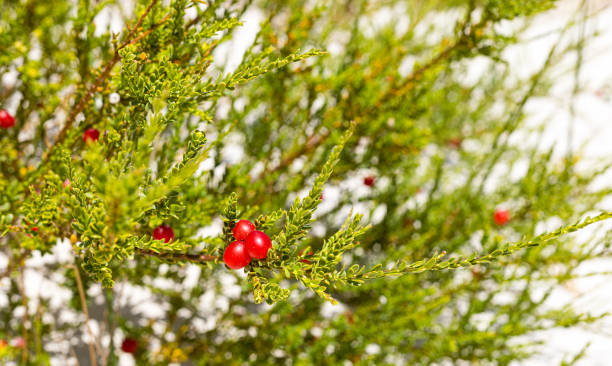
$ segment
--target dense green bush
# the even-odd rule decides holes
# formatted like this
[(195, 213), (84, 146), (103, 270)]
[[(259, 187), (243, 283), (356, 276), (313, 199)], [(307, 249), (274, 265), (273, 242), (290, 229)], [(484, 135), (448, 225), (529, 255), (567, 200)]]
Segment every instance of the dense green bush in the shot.
[[(0, 324), (0, 360), (26, 365), (65, 364), (76, 358), (87, 364), (117, 364), (121, 352), (133, 353), (125, 338), (137, 345), (133, 355), (139, 365), (180, 363), (208, 365), (277, 364), (365, 365), (508, 364), (539, 351), (525, 336), (539, 330), (596, 322), (601, 314), (586, 314), (570, 306), (543, 307), (553, 288), (574, 278), (578, 264), (610, 254), (610, 232), (596, 231), (588, 241), (567, 234), (612, 216), (599, 207), (611, 187), (595, 189), (590, 183), (606, 171), (609, 161), (583, 168), (576, 152), (542, 147), (538, 138), (512, 143), (513, 136), (540, 136), (542, 129), (524, 126), (526, 103), (546, 94), (555, 81), (551, 69), (580, 53), (589, 35), (568, 41), (564, 35), (587, 21), (581, 12), (566, 27), (552, 32), (560, 38), (540, 68), (528, 78), (515, 78), (503, 54), (509, 46), (525, 41), (520, 34), (533, 16), (554, 6), (554, 1), (444, 0), (228, 1), (223, 2), (138, 0), (134, 7), (119, 1), (65, 1), (3, 0), (0, 16), (0, 106), (15, 117), (15, 125), (0, 129), (0, 249), (9, 262), (1, 271)], [(268, 256), (234, 272), (223, 265), (222, 255), (237, 219), (250, 219), (274, 240)], [(72, 300), (60, 302), (55, 295), (31, 297), (26, 291), (28, 264), (33, 256), (40, 264), (34, 269), (69, 293)], [(162, 315), (145, 316), (124, 299), (141, 291), (148, 293)], [(255, 34), (242, 34), (249, 43), (242, 55), (236, 35), (246, 19), (262, 18)], [(126, 27), (117, 35), (95, 25), (119, 15)], [(152, 231), (161, 224), (172, 227), (176, 239), (166, 242), (152, 238)], [(40, 262), (39, 257), (70, 246), (69, 260)], [(476, 58), (487, 66), (474, 81), (465, 77)]]

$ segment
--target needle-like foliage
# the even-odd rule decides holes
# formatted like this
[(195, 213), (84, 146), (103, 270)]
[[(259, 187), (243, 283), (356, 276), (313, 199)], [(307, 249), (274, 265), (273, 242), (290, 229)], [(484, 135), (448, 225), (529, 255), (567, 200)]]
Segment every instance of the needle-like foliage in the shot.
[[(528, 42), (521, 34), (534, 18), (555, 6), (555, 1), (448, 0), (220, 1), (179, 0), (75, 1), (2, 0), (0, 16), (0, 106), (16, 117), (13, 128), (0, 129), (0, 234), (0, 343), (0, 360), (22, 365), (66, 364), (75, 358), (82, 364), (118, 365), (121, 341), (127, 337), (137, 341), (136, 364), (159, 365), (186, 362), (204, 365), (351, 365), (506, 364), (529, 357), (538, 348), (526, 335), (557, 327), (572, 327), (594, 322), (605, 314), (587, 314), (569, 304), (553, 306), (547, 302), (552, 292), (578, 276), (577, 267), (588, 260), (610, 256), (611, 233), (597, 223), (612, 218), (602, 204), (612, 188), (591, 185), (609, 169), (609, 161), (582, 167), (578, 152), (541, 144), (546, 123), (526, 125), (525, 106), (536, 97), (546, 97), (560, 65), (581, 52), (590, 35), (567, 39), (567, 35), (588, 21), (581, 10), (568, 25), (551, 33), (559, 39), (529, 77), (517, 78), (504, 54), (511, 46)], [(232, 229), (239, 219), (248, 219), (273, 239), (269, 256), (235, 272), (223, 265), (223, 249), (233, 241)], [(160, 225), (169, 225), (176, 235), (173, 241), (153, 240), (152, 231)], [(34, 277), (53, 289), (52, 293), (30, 291)], [(509, 223), (495, 222), (494, 214), (500, 207), (510, 211)], [(476, 59), (486, 66), (474, 79), (466, 77)], [(101, 133), (98, 141), (85, 141), (82, 134), (92, 127)], [(146, 296), (151, 314), (138, 308), (139, 294)], [(590, 234), (579, 239), (571, 233), (589, 226)], [(585, 352), (563, 356), (576, 363)], [(111, 33), (118, 22), (124, 29)]]

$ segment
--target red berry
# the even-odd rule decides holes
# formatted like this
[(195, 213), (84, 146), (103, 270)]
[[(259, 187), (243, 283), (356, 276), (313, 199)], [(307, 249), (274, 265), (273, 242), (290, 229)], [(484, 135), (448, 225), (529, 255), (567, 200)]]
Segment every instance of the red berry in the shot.
[(245, 240), (248, 235), (255, 230), (255, 225), (251, 222), (247, 220), (239, 220), (236, 224), (233, 229), (233, 235), (236, 240)]
[(161, 225), (154, 229), (152, 235), (155, 240), (164, 240), (166, 244), (167, 243), (173, 241), (175, 237), (173, 229), (169, 226), (165, 225)]
[(232, 269), (238, 269), (242, 268), (246, 266), (250, 263), (251, 259), (246, 249), (244, 241), (234, 241), (225, 249), (223, 257), (225, 264)]
[(89, 143), (98, 141), (100, 136), (100, 132), (97, 129), (93, 128), (89, 128), (84, 132), (83, 136), (83, 140), (85, 143)]
[(271, 240), (264, 232), (258, 231), (253, 231), (246, 237), (245, 243), (246, 249), (251, 258), (256, 259), (262, 259), (266, 258), (269, 250), (272, 247)]
[[(312, 262), (310, 260), (306, 259), (301, 259), (300, 262), (308, 264), (311, 264)], [(310, 256), (314, 254), (313, 250), (311, 249), (306, 255), (306, 257)], [(304, 252), (305, 249), (302, 249), (299, 254), (299, 256), (302, 256)]]
[(127, 353), (131, 353), (131, 354), (135, 353), (138, 347), (138, 343), (137, 340), (130, 338), (125, 338), (122, 343), (121, 346), (121, 350)]
[(9, 128), (15, 125), (15, 118), (5, 110), (4, 109), (0, 109), (0, 127), (3, 128)]
[(366, 186), (370, 187), (374, 186), (375, 181), (375, 177), (373, 176), (368, 176), (364, 178), (363, 182)]
[(510, 214), (508, 210), (497, 210), (494, 214), (494, 220), (496, 224), (500, 225), (504, 225), (508, 222), (510, 218)]

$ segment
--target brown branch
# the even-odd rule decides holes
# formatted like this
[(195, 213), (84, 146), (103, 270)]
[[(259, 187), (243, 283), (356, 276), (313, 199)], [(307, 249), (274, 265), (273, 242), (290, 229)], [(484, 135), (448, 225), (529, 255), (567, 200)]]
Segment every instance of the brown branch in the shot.
[[(61, 142), (65, 138), (67, 133), (71, 128), (78, 114), (82, 112), (87, 104), (91, 99), (96, 91), (108, 77), (112, 69), (120, 59), (119, 51), (127, 46), (132, 44), (140, 40), (162, 24), (169, 18), (169, 14), (159, 22), (142, 34), (135, 38), (134, 37), (136, 33), (141, 27), (144, 20), (158, 0), (152, 0), (148, 7), (139, 19), (137, 23), (130, 31), (127, 36), (125, 41), (121, 45), (115, 49), (113, 56), (104, 67), (94, 82), (87, 90), (85, 94), (81, 97), (76, 105), (71, 111), (64, 126), (58, 135), (55, 142), (54, 146)], [(51, 156), (52, 146), (49, 150), (47, 156)]]
[(28, 364), (28, 331), (27, 327), (28, 321), (28, 299), (25, 290), (24, 271), (23, 266), (21, 266), (18, 281), (17, 283), (21, 298), (24, 309), (24, 313), (22, 319), (22, 336), (24, 345), (22, 346), (21, 357), (22, 364)]
[(127, 37), (126, 36), (126, 40), (120, 48), (124, 47), (128, 44), (129, 40), (133, 37), (136, 31), (141, 27), (143, 22), (146, 17), (150, 12), (155, 4), (156, 4), (158, 0), (152, 0), (151, 2), (143, 14), (142, 14), (137, 23), (131, 30)]
[(0, 101), (2, 101), (4, 100), (16, 90), (15, 86), (14, 85), (10, 87), (4, 89), (0, 95)]
[[(445, 59), (456, 49), (463, 44), (470, 34), (466, 30), (466, 24), (468, 24), (468, 20), (466, 20), (460, 38), (454, 43), (448, 46), (425, 64), (415, 70), (406, 78), (402, 81), (402, 85), (398, 86), (398, 88), (392, 88), (378, 98), (378, 105), (389, 96), (401, 94), (403, 90), (411, 87), (411, 83), (420, 77), (424, 72), (433, 67)], [(268, 170), (266, 172), (263, 176), (275, 172), (281, 168), (289, 166), (293, 161), (302, 156), (311, 152), (323, 142), (328, 137), (329, 132), (320, 136), (311, 136), (303, 146), (302, 148), (294, 152), (289, 153), (281, 162), (278, 166)], [(482, 22), (474, 26), (474, 28), (482, 27)]]
[(130, 41), (125, 43), (121, 45), (118, 49), (119, 50), (129, 45), (137, 43), (139, 41), (147, 36), (164, 23), (170, 18), (170, 13), (169, 13), (157, 23), (155, 24), (149, 29)]
[(70, 268), (74, 270), (80, 299), (83, 312), (85, 316), (85, 324), (90, 337), (90, 339), (88, 343), (90, 359), (91, 366), (97, 366), (97, 358), (94, 346), (94, 343), (103, 358), (103, 364), (106, 364), (106, 361), (100, 345), (95, 343), (96, 339), (90, 326), (89, 321), (90, 319), (82, 281), (78, 267), (75, 265), (69, 265), (69, 269)]
[(270, 169), (264, 174), (262, 176), (275, 172), (281, 168), (289, 166), (294, 161), (298, 158), (315, 150), (319, 146), (323, 143), (330, 134), (330, 132), (328, 131), (320, 135), (314, 135), (310, 136), (304, 145), (298, 150), (290, 153), (275, 167)]
[(390, 89), (378, 98), (378, 102), (376, 105), (380, 103), (387, 98), (392, 95), (400, 95), (404, 93), (406, 89), (410, 89), (412, 86), (412, 82), (419, 78), (424, 72), (433, 67), (445, 59), (453, 51), (461, 44), (461, 40), (460, 40), (447, 47), (433, 58), (428, 61), (428, 62), (412, 72), (411, 74), (404, 79), (399, 87)]
[(451, 44), (446, 47), (439, 53), (417, 69), (412, 71), (412, 73), (403, 80), (401, 85), (397, 88), (392, 88), (383, 94), (378, 100), (379, 104), (383, 100), (391, 95), (401, 95), (406, 89), (410, 89), (412, 86), (412, 82), (418, 79), (429, 69), (435, 66), (445, 59), (454, 51), (461, 46), (465, 45), (473, 33), (483, 28), (487, 24), (487, 19), (483, 18), (479, 23), (470, 26), (471, 8), (466, 14), (466, 18), (462, 23), (460, 36)]
[(220, 258), (214, 255), (202, 254), (175, 253), (158, 253), (152, 250), (142, 249), (136, 249), (136, 252), (141, 255), (150, 256), (156, 257), (161, 259), (178, 260), (185, 260), (191, 262), (197, 263), (209, 261), (216, 261)]

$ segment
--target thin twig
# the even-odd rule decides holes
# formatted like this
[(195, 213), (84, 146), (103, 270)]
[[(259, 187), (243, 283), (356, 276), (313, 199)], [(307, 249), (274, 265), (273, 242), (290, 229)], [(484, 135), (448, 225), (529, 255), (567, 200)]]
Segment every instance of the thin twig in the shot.
[(449, 45), (426, 63), (417, 69), (412, 71), (410, 75), (403, 80), (401, 85), (396, 88), (391, 88), (380, 97), (378, 99), (378, 103), (380, 103), (384, 100), (393, 95), (397, 96), (403, 94), (408, 89), (412, 88), (412, 82), (420, 78), (422, 74), (442, 61), (448, 58), (449, 55), (459, 47), (465, 44), (466, 41), (476, 29), (480, 29), (486, 25), (486, 18), (484, 18), (478, 23), (470, 27), (468, 27), (471, 23), (472, 5), (466, 13), (465, 19), (463, 20), (461, 28), (461, 34), (455, 42)]
[(197, 263), (209, 261), (216, 261), (220, 258), (214, 255), (202, 254), (175, 253), (158, 253), (151, 250), (141, 249), (136, 249), (137, 253), (141, 255), (157, 257), (157, 258), (175, 260), (184, 260)]
[(97, 362), (97, 358), (93, 343), (94, 336), (92, 331), (89, 325), (89, 319), (90, 321), (88, 310), (81, 278), (78, 268), (74, 265), (68, 266), (74, 270), (74, 271), (82, 307), (85, 317), (86, 325), (90, 338), (88, 343), (90, 359), (92, 365), (96, 366)]
[(305, 144), (298, 150), (292, 153), (287, 156), (275, 167), (267, 171), (266, 174), (262, 174), (262, 176), (272, 173), (284, 167), (286, 167), (293, 163), (296, 159), (315, 150), (319, 146), (323, 143), (330, 134), (330, 132), (328, 131), (320, 135), (316, 135), (310, 136)]
[(22, 265), (20, 268), (20, 273), (18, 281), (18, 290), (19, 290), (24, 308), (24, 314), (22, 320), (22, 334), (23, 342), (22, 351), (22, 355), (21, 359), (23, 364), (27, 364), (28, 360), (28, 332), (27, 328), (28, 318), (28, 301), (27, 296), (25, 290), (24, 272), (24, 268)]

